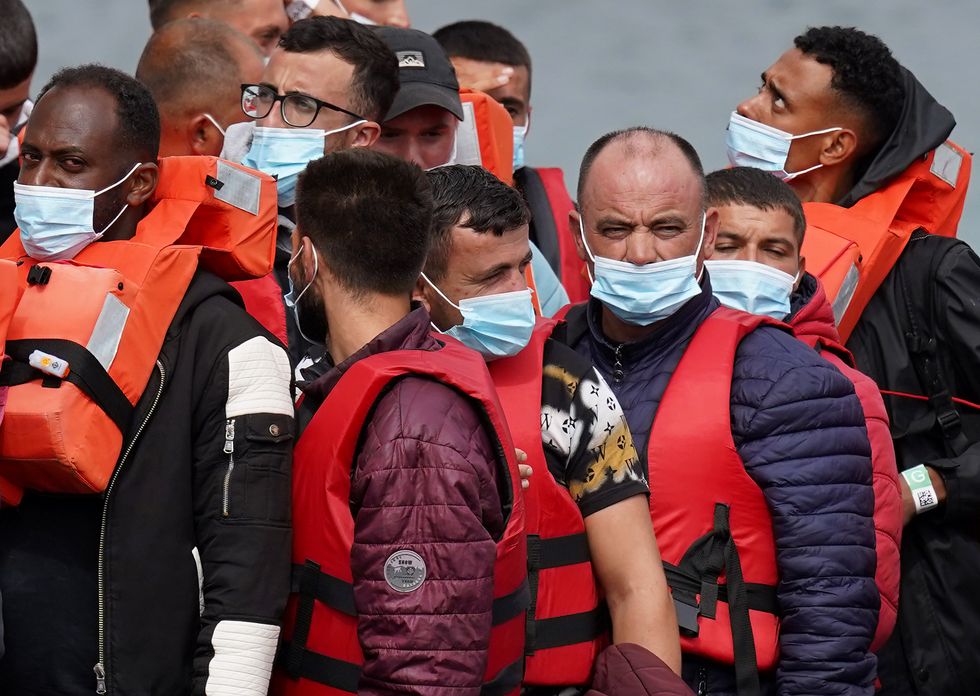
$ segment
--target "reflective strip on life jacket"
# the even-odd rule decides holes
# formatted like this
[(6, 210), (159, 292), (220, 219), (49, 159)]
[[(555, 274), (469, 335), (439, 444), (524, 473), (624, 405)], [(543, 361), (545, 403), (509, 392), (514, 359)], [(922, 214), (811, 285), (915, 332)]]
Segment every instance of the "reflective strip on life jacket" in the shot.
[(842, 342), (846, 342), (865, 308), (901, 254), (912, 234), (919, 229), (942, 236), (954, 236), (963, 209), (973, 156), (948, 139), (935, 150), (915, 162), (877, 191), (866, 196), (847, 209), (828, 203), (804, 203), (807, 227), (801, 254), (807, 258), (807, 269), (821, 280), (831, 301)]
[(500, 401), (508, 420), (515, 445), (526, 453), (532, 470), (530, 485), (525, 492), (528, 568), (531, 603), (528, 611), (525, 649), (527, 656), (523, 685), (585, 685), (590, 684), (594, 662), (609, 641), (608, 613), (601, 599), (592, 567), (583, 517), (567, 488), (556, 480), (549, 470), (542, 443), (541, 414), (544, 351), (545, 345), (558, 321), (553, 319), (539, 319), (528, 346), (516, 356), (492, 361), (489, 367)]
[(356, 362), (347, 370), (317, 410), (295, 447), (293, 471), (293, 564), (298, 570), (286, 610), (283, 634), (287, 643), (273, 677), (272, 694), (342, 694), (355, 691), (363, 661), (352, 597), (353, 578), (350, 559), (355, 524), (350, 509), (351, 470), (355, 461), (361, 433), (375, 403), (396, 380), (417, 375), (434, 379), (468, 396), (484, 415), (502, 465), (509, 477), (509, 500), (505, 501), (506, 527), (498, 543), (494, 575), (494, 617), (483, 693), (489, 695), (518, 694), (524, 655), (524, 616), (529, 601), (524, 530), (524, 505), (513, 444), (482, 357), (443, 335), (444, 346), (435, 351), (401, 350), (377, 354)]
[(734, 666), (740, 696), (760, 693), (758, 672), (774, 669), (778, 655), (779, 614), (774, 592), (778, 579), (771, 517), (761, 490), (746, 472), (731, 435), (730, 397), (735, 351), (743, 338), (762, 324), (780, 325), (768, 319), (720, 307), (699, 326), (671, 378), (656, 414), (648, 445), (648, 457), (652, 520), (678, 615), (682, 651)]

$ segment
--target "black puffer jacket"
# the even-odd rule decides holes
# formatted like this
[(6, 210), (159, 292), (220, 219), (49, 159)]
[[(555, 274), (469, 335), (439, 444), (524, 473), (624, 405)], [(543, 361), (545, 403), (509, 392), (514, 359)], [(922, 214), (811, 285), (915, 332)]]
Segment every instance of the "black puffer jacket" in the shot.
[(127, 438), (132, 451), (118, 463), (106, 496), (26, 495), (21, 506), (0, 512), (0, 588), (4, 601), (6, 655), (0, 662), (0, 694), (68, 695), (100, 693), (93, 668), (98, 662), (105, 674), (104, 693), (119, 696), (227, 694), (265, 696), (278, 638), (280, 617), (289, 591), (290, 538), (290, 457), (293, 427), (289, 361), (283, 348), (243, 311), (238, 296), (218, 278), (200, 272), (189, 288), (168, 333), (153, 376), (137, 407)]
[[(922, 696), (975, 693), (980, 679), (980, 662), (975, 653), (980, 635), (980, 604), (974, 590), (980, 574), (980, 410), (961, 405), (957, 408), (962, 436), (954, 446), (947, 442), (939, 428), (936, 409), (926, 400), (885, 395), (900, 471), (923, 463), (940, 471), (949, 493), (945, 507), (918, 516), (905, 528), (901, 552), (902, 575), (897, 629), (878, 657), (883, 696)], [(935, 339), (934, 355), (940, 376), (953, 396), (980, 404), (980, 261), (966, 243), (917, 231), (867, 307), (846, 346), (853, 352), (859, 369), (873, 378), (884, 391), (924, 396), (929, 392), (916, 371), (912, 342), (907, 338), (914, 325), (923, 346)], [(937, 103), (910, 73), (906, 72), (906, 102), (901, 122), (861, 179), (841, 204), (849, 205), (868, 195), (946, 139), (955, 125), (952, 115)]]

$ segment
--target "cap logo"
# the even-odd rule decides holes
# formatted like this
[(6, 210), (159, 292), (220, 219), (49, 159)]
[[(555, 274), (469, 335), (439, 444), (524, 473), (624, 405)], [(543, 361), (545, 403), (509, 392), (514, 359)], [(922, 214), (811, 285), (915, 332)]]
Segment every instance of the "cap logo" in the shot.
[(426, 67), (424, 57), (422, 51), (400, 51), (395, 53), (399, 63), (399, 68), (419, 68), (423, 69)]

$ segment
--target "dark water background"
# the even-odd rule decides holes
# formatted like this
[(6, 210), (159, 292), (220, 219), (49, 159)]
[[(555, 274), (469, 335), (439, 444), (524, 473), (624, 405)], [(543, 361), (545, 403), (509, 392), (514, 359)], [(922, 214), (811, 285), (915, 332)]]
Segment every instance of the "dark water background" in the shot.
[[(730, 110), (757, 87), (761, 71), (792, 45), (792, 38), (810, 25), (849, 24), (881, 36), (897, 56), (958, 119), (954, 139), (972, 152), (980, 145), (980, 0), (494, 0), (408, 0), (414, 26), (428, 32), (457, 19), (489, 19), (510, 28), (528, 47), (534, 63), (532, 128), (528, 142), (528, 163), (564, 167), (570, 186), (574, 187), (578, 163), (588, 144), (607, 130), (640, 124), (675, 130), (696, 145), (708, 169), (724, 165), (724, 131)], [(146, 0), (26, 0), (38, 26), (41, 56), (34, 86), (36, 90), (60, 66), (97, 61), (132, 72), (150, 31)], [(959, 235), (980, 247), (980, 181), (970, 192)]]

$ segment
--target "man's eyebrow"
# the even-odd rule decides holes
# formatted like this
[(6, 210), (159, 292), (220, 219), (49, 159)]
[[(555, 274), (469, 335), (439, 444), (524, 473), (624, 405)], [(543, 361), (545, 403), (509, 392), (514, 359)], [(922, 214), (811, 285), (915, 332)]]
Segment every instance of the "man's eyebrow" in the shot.
[(515, 108), (522, 108), (524, 105), (524, 101), (516, 97), (505, 97), (500, 100), (500, 103), (504, 106), (511, 106)]
[(671, 213), (667, 213), (667, 214), (655, 216), (652, 221), (652, 225), (664, 225), (669, 224), (678, 225), (685, 228), (689, 225), (688, 221), (679, 215)]
[(609, 215), (605, 215), (596, 220), (596, 227), (607, 225), (620, 225), (632, 227), (633, 223), (624, 216)]

